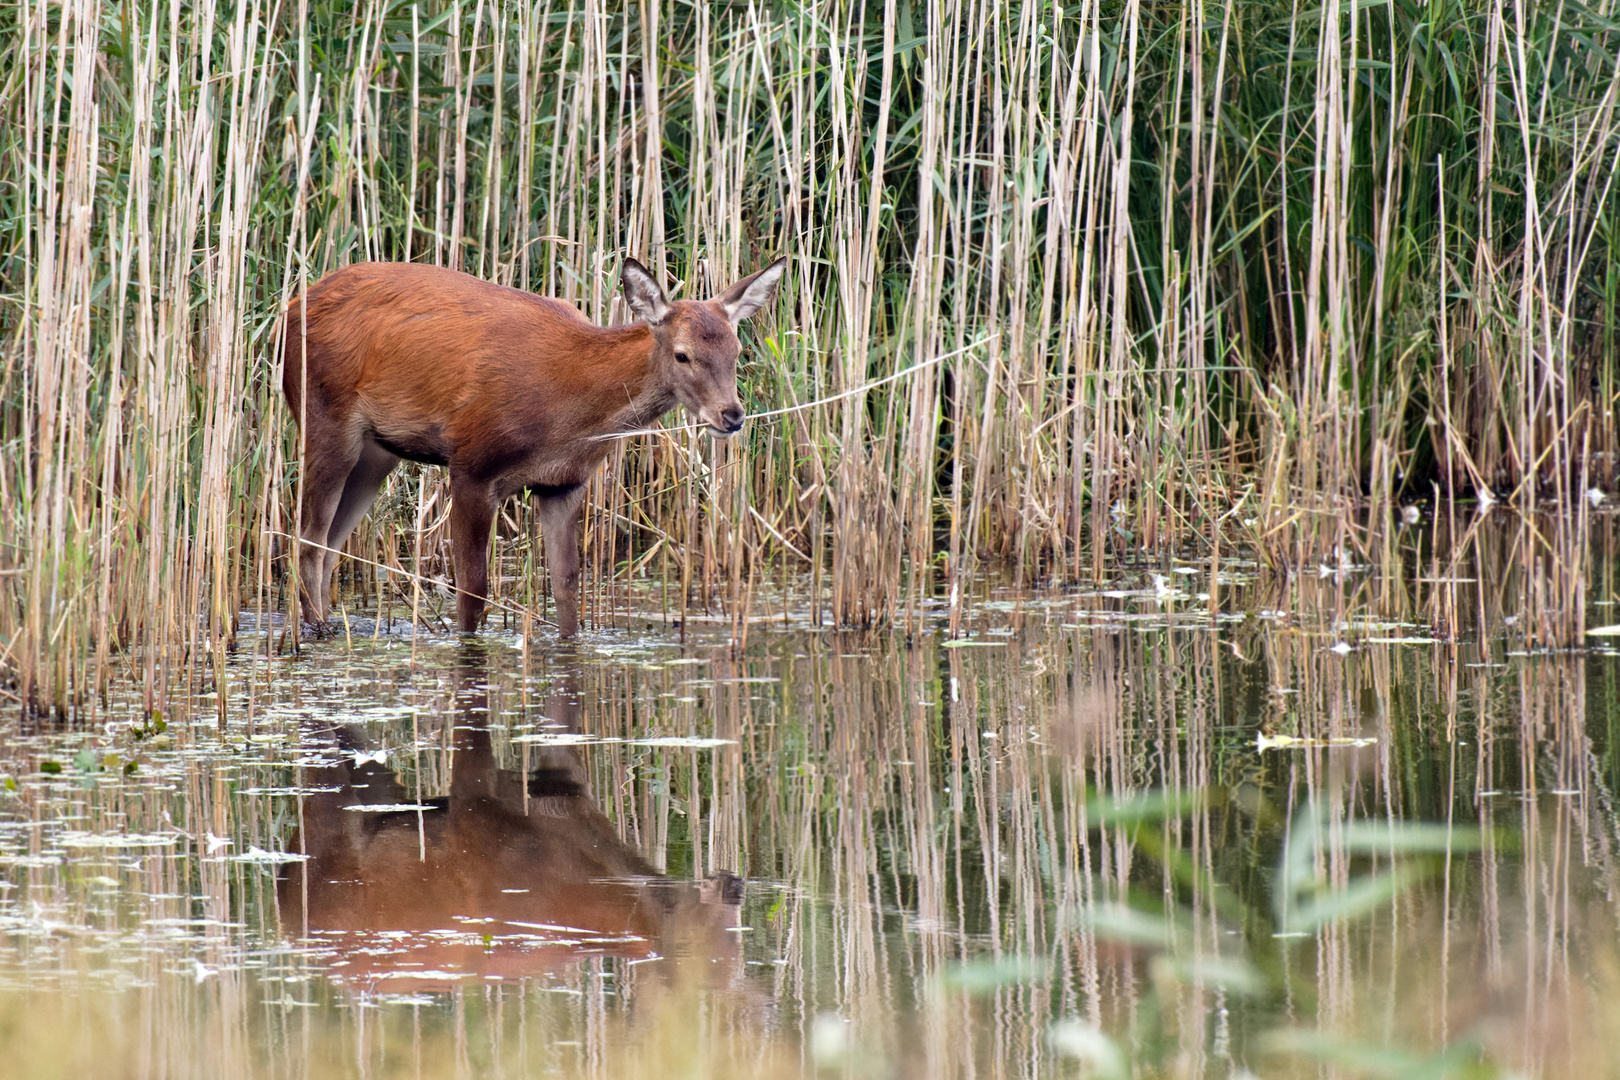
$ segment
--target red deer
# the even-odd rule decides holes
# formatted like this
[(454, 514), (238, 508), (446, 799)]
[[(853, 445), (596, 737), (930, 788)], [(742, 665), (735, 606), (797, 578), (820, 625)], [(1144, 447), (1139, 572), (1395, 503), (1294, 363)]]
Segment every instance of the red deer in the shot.
[[(319, 934), (324, 947), (340, 957), (332, 975), (352, 984), (384, 983), (394, 990), (470, 984), (485, 978), (519, 978), (557, 969), (593, 955), (734, 964), (739, 956), (735, 926), (744, 891), (741, 879), (722, 871), (701, 882), (664, 877), (623, 840), (589, 795), (587, 772), (575, 749), (564, 744), (532, 747), (526, 772), (499, 767), (488, 730), (487, 674), (475, 658), (463, 673), (458, 693), (447, 795), (420, 802), (388, 766), (364, 751), (365, 735), (356, 725), (327, 730), (336, 753), (323, 765), (303, 767), (300, 783), (318, 790), (300, 800), (299, 830), (287, 846), (307, 859), (283, 866), (277, 881), (277, 903), (284, 930), (295, 938)], [(572, 676), (553, 695), (546, 712), (569, 730), (576, 730)]]
[(706, 301), (669, 300), (646, 268), (626, 257), (620, 273), (624, 295), (638, 322), (607, 328), (595, 327), (572, 305), (425, 264), (356, 264), (329, 273), (290, 306), (286, 324), (283, 387), (293, 415), (304, 425), (304, 482), (298, 562), (303, 619), (322, 625), (338, 551), (373, 501), (387, 475), (403, 459), (449, 466), (452, 501), (450, 524), (460, 630), (475, 631), (485, 605), (491, 524), (500, 502), (525, 490), (535, 495), (553, 583), (559, 634), (571, 638), (578, 627), (579, 508), (585, 484), (612, 444), (601, 436), (644, 428), (679, 403), (720, 436), (740, 431), (745, 416), (736, 391), (737, 325), (771, 301), (788, 262), (783, 257)]

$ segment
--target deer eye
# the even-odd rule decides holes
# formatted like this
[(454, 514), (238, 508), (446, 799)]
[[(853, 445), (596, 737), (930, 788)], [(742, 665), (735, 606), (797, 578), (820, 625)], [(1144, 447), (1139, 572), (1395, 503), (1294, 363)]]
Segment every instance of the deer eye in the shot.
[(688, 354), (681, 352), (675, 352), (675, 358), (678, 363), (687, 364), (691, 362)]

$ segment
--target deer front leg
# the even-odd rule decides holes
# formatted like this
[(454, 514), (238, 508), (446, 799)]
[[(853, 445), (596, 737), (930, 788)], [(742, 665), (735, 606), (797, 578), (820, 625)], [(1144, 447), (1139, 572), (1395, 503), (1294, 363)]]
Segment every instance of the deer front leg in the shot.
[(578, 582), (580, 565), (579, 532), (579, 508), (584, 489), (583, 484), (560, 494), (537, 497), (537, 507), (544, 536), (553, 592), (556, 601), (559, 638), (568, 639), (576, 635), (579, 623)]
[(496, 502), (488, 484), (459, 479), (452, 475), (451, 538), (457, 589), (458, 626), (462, 632), (475, 632), (485, 606), (488, 582), (489, 540)]

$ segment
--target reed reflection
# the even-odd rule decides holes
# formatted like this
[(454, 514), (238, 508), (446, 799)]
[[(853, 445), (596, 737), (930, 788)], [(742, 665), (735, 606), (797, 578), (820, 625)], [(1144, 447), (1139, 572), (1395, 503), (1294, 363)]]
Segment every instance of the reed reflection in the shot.
[[(543, 741), (526, 748), (524, 769), (502, 768), (491, 739), (487, 653), (470, 643), (458, 663), (447, 794), (420, 798), (369, 744), (360, 725), (331, 726), (323, 733), (340, 752), (330, 763), (306, 769), (300, 827), (288, 848), (307, 857), (284, 868), (277, 885), (279, 916), (288, 934), (321, 939), (340, 954), (330, 966), (346, 982), (388, 982), (400, 989), (531, 976), (598, 955), (640, 960), (662, 957), (733, 958), (742, 881), (730, 873), (716, 873), (703, 882), (671, 880), (623, 841), (590, 795), (586, 766), (574, 746)], [(568, 667), (556, 680), (547, 702), (545, 737), (579, 733), (578, 668)]]

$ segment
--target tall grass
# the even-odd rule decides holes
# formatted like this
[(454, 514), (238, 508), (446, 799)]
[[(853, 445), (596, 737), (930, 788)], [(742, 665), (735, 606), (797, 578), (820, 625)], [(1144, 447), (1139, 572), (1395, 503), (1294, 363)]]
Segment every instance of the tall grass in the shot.
[[(627, 317), (614, 296), (619, 253), (631, 252), (696, 296), (786, 251), (794, 264), (778, 309), (756, 320), (742, 376), (753, 412), (844, 397), (752, 425), (744, 442), (717, 446), (687, 432), (640, 439), (618, 451), (590, 493), (587, 566), (599, 587), (626, 570), (663, 573), (682, 612), (722, 603), (740, 625), (761, 574), (808, 569), (818, 610), (840, 624), (915, 621), (921, 600), (942, 590), (962, 604), (964, 576), (993, 560), (1031, 580), (1099, 575), (1119, 555), (1241, 544), (1283, 569), (1392, 553), (1393, 506), (1405, 497), (1486, 489), (1525, 508), (1564, 510), (1522, 545), (1537, 641), (1576, 641), (1583, 624), (1585, 490), (1615, 481), (1617, 26), (1607, 5), (1019, 3), (892, 0), (864, 5), (645, 3), (628, 9), (591, 0), (319, 3), (279, 0), (164, 5), (133, 1), (0, 7), (0, 329), (7, 359), (0, 391), (0, 657), (14, 696), (48, 708), (93, 702), (97, 683), (129, 668), (160, 708), (172, 688), (221, 678), (239, 607), (281, 603), (298, 456), (293, 426), (275, 391), (280, 311), (298, 288), (356, 259), (426, 260), (578, 302), (598, 322)], [(394, 570), (444, 574), (441, 479), (403, 470), (350, 548)], [(497, 542), (533, 567), (533, 526), (522, 508), (509, 512)], [(534, 579), (499, 586), (537, 606)], [(605, 588), (593, 617), (617, 617)]]

